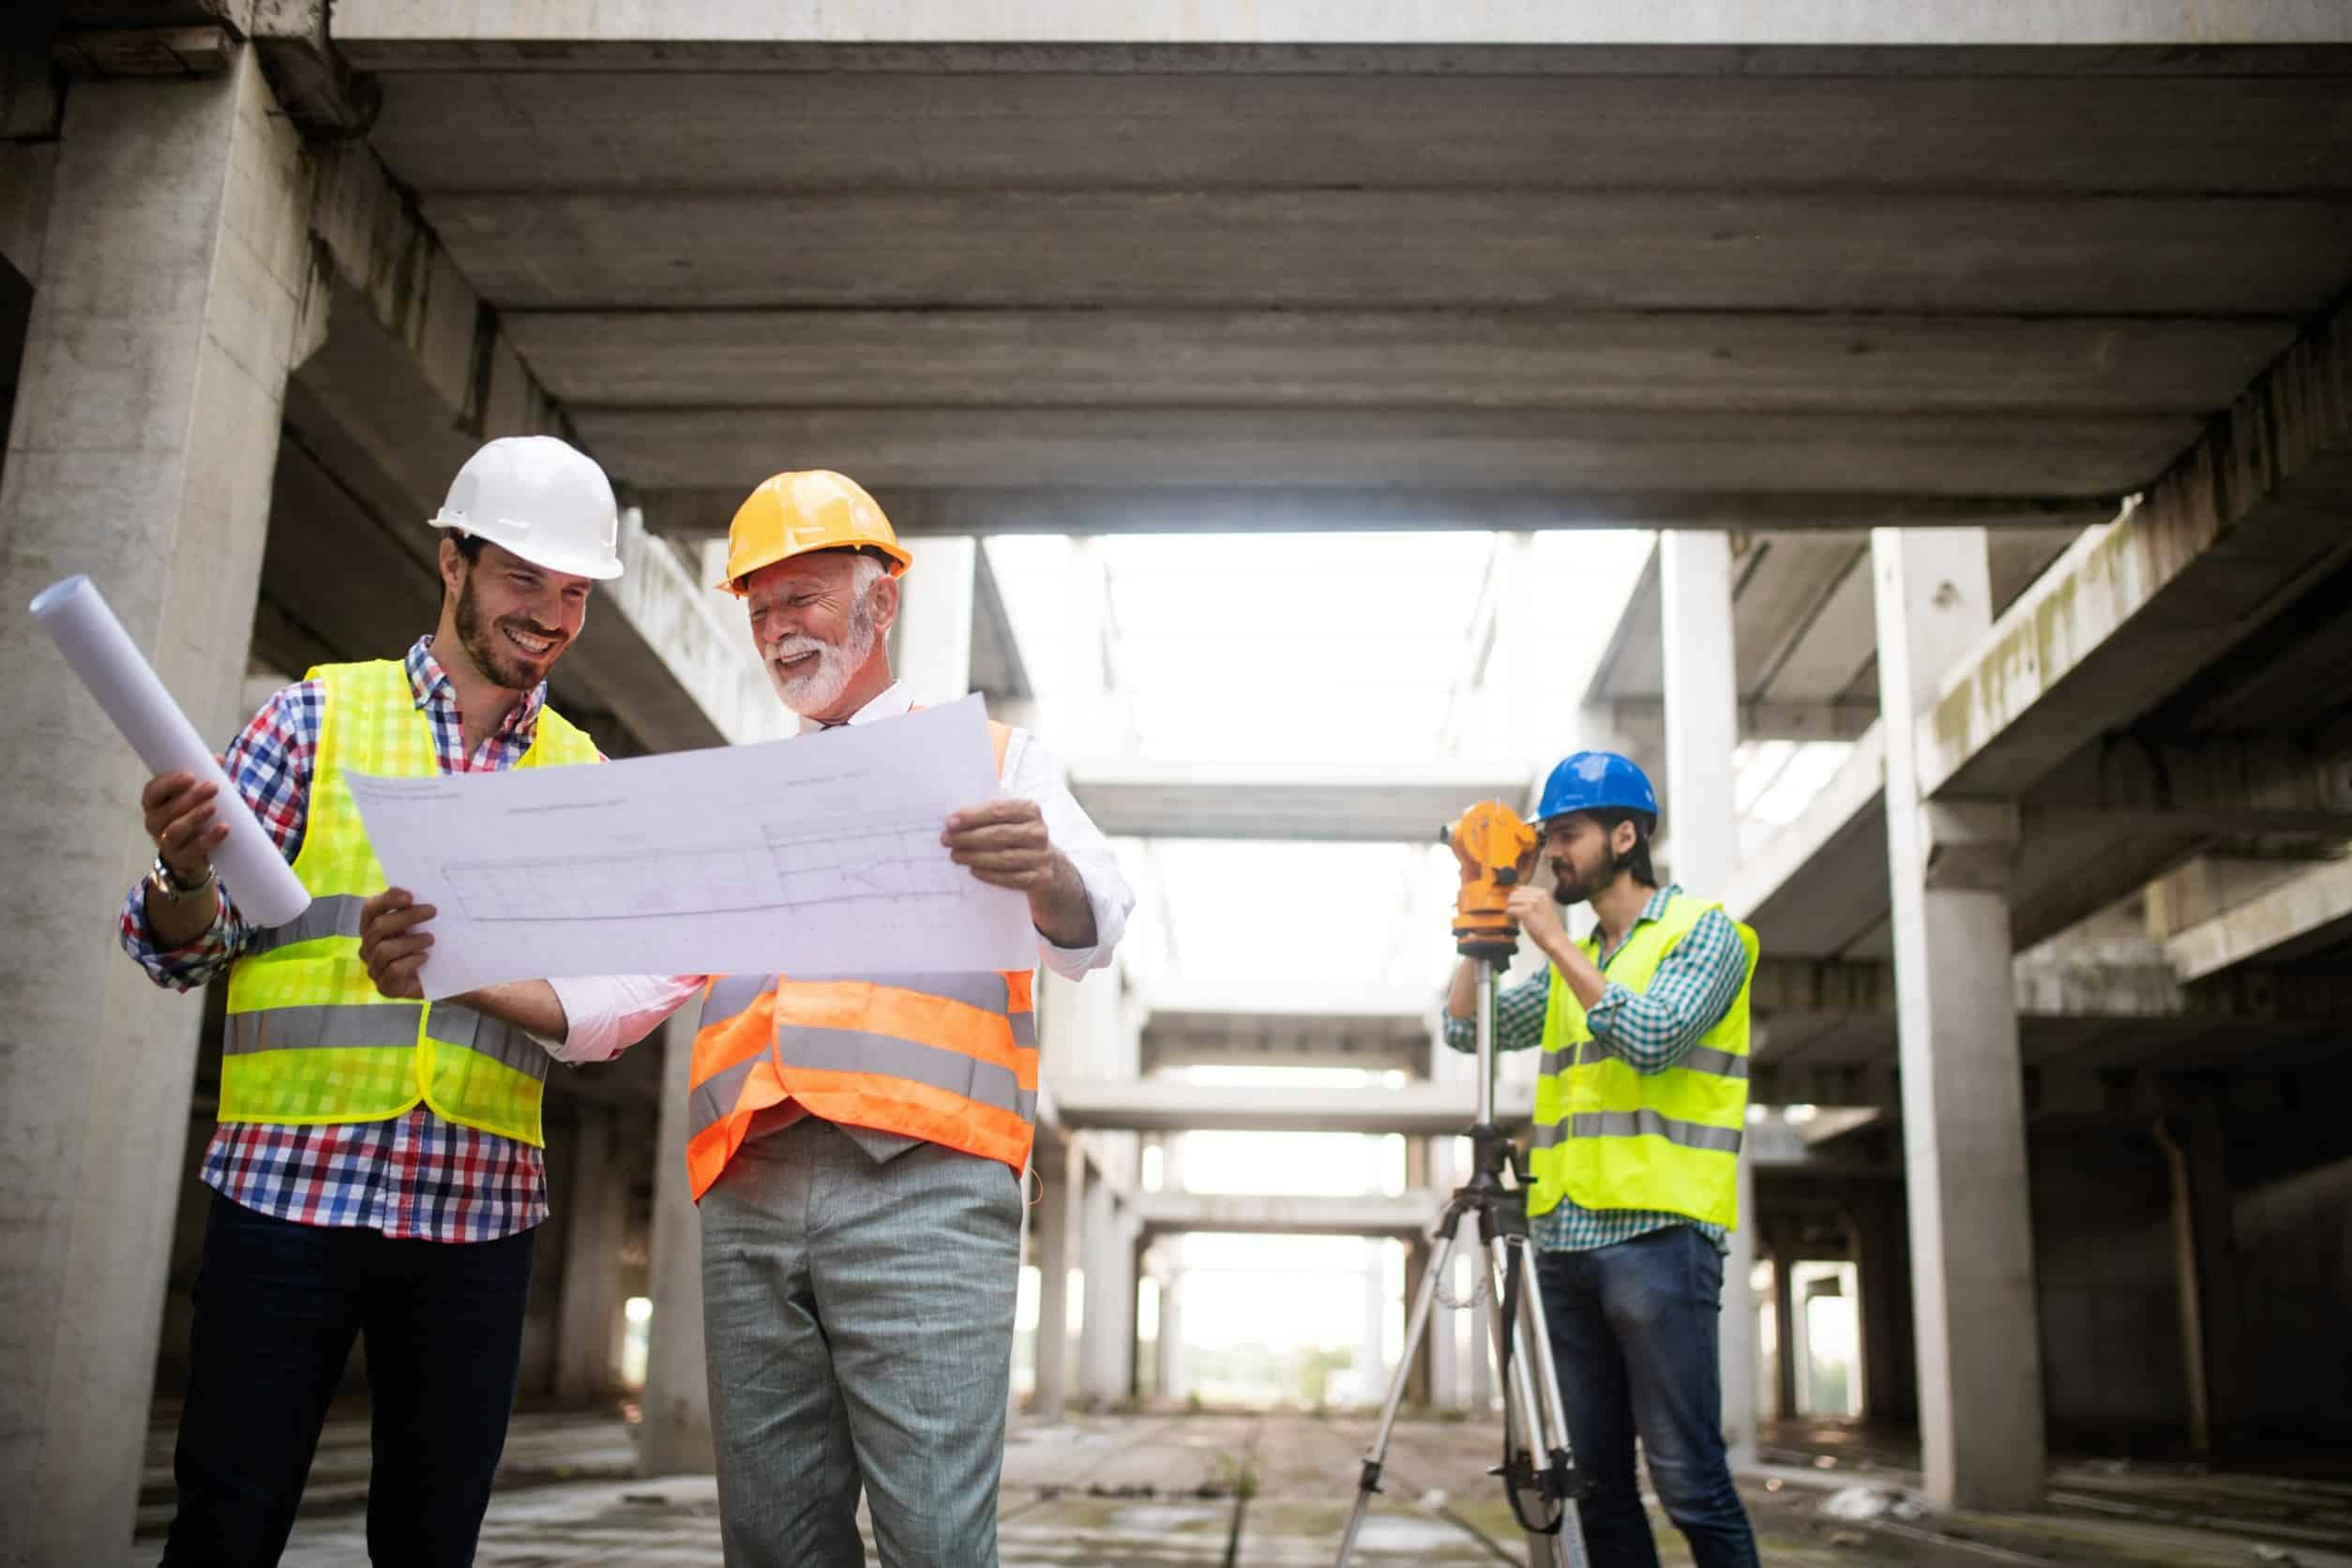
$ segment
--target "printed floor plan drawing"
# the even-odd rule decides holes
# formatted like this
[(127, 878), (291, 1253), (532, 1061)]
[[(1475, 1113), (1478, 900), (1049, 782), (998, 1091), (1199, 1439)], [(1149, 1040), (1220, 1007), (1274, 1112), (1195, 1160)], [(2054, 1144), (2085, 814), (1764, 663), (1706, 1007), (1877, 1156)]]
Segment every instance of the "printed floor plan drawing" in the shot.
[(761, 746), (671, 754), (594, 766), (413, 779), (353, 778), (353, 789), (389, 882), (435, 906), (433, 953), (423, 972), (428, 994), (440, 998), (499, 981), (595, 973), (877, 971), (922, 971), (1023, 969), (1034, 961), (1034, 934), (1020, 895), (981, 883), (952, 863), (939, 838), (948, 812), (999, 793), (980, 700), (971, 698), (893, 720)]

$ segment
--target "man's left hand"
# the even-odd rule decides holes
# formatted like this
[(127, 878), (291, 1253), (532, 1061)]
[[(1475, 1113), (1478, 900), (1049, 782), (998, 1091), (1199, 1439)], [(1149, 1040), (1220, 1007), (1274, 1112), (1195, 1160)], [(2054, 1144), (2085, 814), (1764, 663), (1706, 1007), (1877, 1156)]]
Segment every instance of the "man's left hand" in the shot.
[(1558, 905), (1548, 889), (1524, 884), (1514, 888), (1507, 897), (1506, 911), (1539, 948), (1548, 953), (1567, 944), (1567, 932)]
[(1059, 856), (1052, 845), (1039, 807), (1034, 801), (1007, 797), (951, 813), (941, 840), (951, 852), (951, 858), (982, 882), (1031, 894), (1046, 890), (1055, 880)]

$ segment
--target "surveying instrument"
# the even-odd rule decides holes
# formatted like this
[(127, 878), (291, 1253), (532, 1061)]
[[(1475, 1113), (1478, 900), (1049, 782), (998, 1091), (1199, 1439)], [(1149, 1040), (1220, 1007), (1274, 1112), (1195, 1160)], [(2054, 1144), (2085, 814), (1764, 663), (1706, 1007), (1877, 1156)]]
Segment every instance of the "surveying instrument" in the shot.
[[(1513, 1145), (1496, 1124), (1494, 1113), (1494, 1023), (1497, 973), (1515, 953), (1520, 932), (1506, 910), (1507, 898), (1535, 857), (1538, 835), (1506, 805), (1491, 800), (1473, 807), (1440, 836), (1478, 875), (1461, 887), (1453, 929), (1458, 952), (1475, 965), (1476, 1121), (1468, 1131), (1473, 1153), (1470, 1178), (1454, 1192), (1430, 1234), (1437, 1245), (1411, 1308), (1401, 1359), (1390, 1385), (1336, 1560), (1338, 1568), (1348, 1568), (1359, 1531), (1380, 1484), (1394, 1427), (1412, 1368), (1458, 1248), (1467, 1244), (1476, 1261), (1470, 1300), (1445, 1302), (1449, 1309), (1483, 1304), (1504, 1405), (1504, 1461), (1495, 1470), (1529, 1544), (1530, 1568), (1586, 1568), (1588, 1561), (1576, 1504), (1591, 1487), (1576, 1471), (1535, 1271), (1526, 1207), (1527, 1174), (1512, 1166)], [(1463, 1223), (1474, 1219), (1475, 1229), (1465, 1244)]]

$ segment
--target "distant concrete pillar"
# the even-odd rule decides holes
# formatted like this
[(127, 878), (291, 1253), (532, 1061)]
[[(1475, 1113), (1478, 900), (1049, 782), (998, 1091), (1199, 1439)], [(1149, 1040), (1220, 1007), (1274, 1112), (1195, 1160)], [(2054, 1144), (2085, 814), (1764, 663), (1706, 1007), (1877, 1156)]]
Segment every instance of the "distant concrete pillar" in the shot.
[[(1446, 1308), (1443, 1301), (1456, 1298), (1453, 1280), (1440, 1280), (1440, 1301), (1434, 1304), (1430, 1319), (1428, 1375), (1431, 1402), (1447, 1409), (1460, 1409), (1467, 1404), (1457, 1334), (1464, 1315)], [(1452, 1164), (1452, 1139), (1432, 1138), (1425, 1146), (1430, 1187), (1441, 1193), (1450, 1193), (1455, 1184)]]
[(619, 1113), (608, 1106), (582, 1104), (567, 1178), (560, 1190), (565, 1245), (557, 1322), (553, 1386), (558, 1397), (579, 1399), (608, 1394), (616, 1389), (624, 1327), (620, 1260), (627, 1216), (627, 1186), (615, 1146)]
[(0, 1052), (0, 1265), (8, 1280), (0, 1350), (0, 1562), (116, 1561), (128, 1550), (144, 1453), (202, 1006), (158, 989), (114, 947), (112, 912), (152, 857), (137, 802), (146, 774), (23, 610), (42, 587), (87, 570), (205, 737), (223, 744), (236, 730), (289, 369), (308, 349), (309, 174), (297, 136), (277, 107), (250, 46), (237, 46), (220, 76), (75, 82), (67, 97), (0, 490), (0, 648), (9, 673), (0, 716), (8, 785), (0, 811), (13, 887), (4, 919), (11, 960), (0, 981), (9, 1045)]
[(1857, 1201), (1857, 1214), (1848, 1231), (1857, 1266), (1861, 1294), (1861, 1331), (1863, 1359), (1863, 1419), (1876, 1425), (1907, 1425), (1915, 1417), (1916, 1379), (1908, 1364), (1906, 1336), (1911, 1318), (1907, 1298), (1909, 1274), (1907, 1252), (1902, 1244), (1903, 1211), (1899, 1194), (1891, 1190), (1869, 1192)]
[(901, 581), (901, 611), (894, 631), (894, 672), (920, 703), (941, 703), (969, 693), (978, 542), (970, 536), (918, 536), (903, 541), (914, 559)]
[(1778, 1418), (1786, 1422), (1799, 1414), (1797, 1389), (1799, 1358), (1796, 1348), (1799, 1339), (1792, 1280), (1793, 1259), (1783, 1252), (1772, 1255), (1776, 1391)]
[(1161, 1399), (1178, 1399), (1184, 1396), (1185, 1374), (1183, 1332), (1183, 1305), (1185, 1284), (1182, 1259), (1185, 1238), (1180, 1234), (1166, 1238), (1167, 1263), (1160, 1273), (1156, 1349), (1155, 1392)]
[(1941, 1506), (2005, 1510), (2039, 1507), (2044, 1495), (2044, 1429), (2021, 1067), (2007, 881), (2016, 836), (2013, 803), (1922, 802), (1914, 744), (1919, 725), (1934, 705), (1938, 680), (1992, 624), (1986, 535), (1983, 530), (1880, 530), (1873, 540), (1898, 1025), (1924, 1477), (1929, 1497)]
[[(639, 1468), (641, 1474), (711, 1473), (716, 1470), (706, 1373), (700, 1227), (686, 1168), (692, 1041), (699, 1025), (700, 1004), (675, 1014), (657, 1037), (664, 1054), (649, 1275), (649, 1356), (639, 1438)], [(633, 1048), (652, 1049), (657, 1041), (651, 1038)]]
[[(1738, 864), (1732, 753), (1738, 743), (1738, 698), (1732, 628), (1733, 587), (1729, 538), (1721, 533), (1680, 529), (1661, 537), (1662, 639), (1668, 784), (1672, 813), (1664, 825), (1672, 841), (1674, 876), (1688, 893), (1704, 899), (1725, 897)], [(1719, 1322), (1723, 1426), (1735, 1466), (1754, 1463), (1756, 1437), (1756, 1314), (1752, 1285), (1755, 1214), (1752, 1158), (1738, 1161), (1739, 1224), (1730, 1236)]]
[(1072, 1350), (1068, 1306), (1071, 1278), (1078, 1266), (1084, 1221), (1085, 1158), (1075, 1138), (1063, 1155), (1063, 1170), (1047, 1180), (1035, 1213), (1036, 1256), (1040, 1274), (1032, 1410), (1039, 1419), (1061, 1420), (1067, 1412)]
[(1108, 1180), (1095, 1179), (1088, 1182), (1083, 1209), (1083, 1247), (1086, 1302), (1079, 1353), (1079, 1390), (1082, 1397), (1099, 1406), (1125, 1401), (1131, 1392), (1137, 1298), (1135, 1258), (1131, 1236), (1117, 1205), (1115, 1194)]

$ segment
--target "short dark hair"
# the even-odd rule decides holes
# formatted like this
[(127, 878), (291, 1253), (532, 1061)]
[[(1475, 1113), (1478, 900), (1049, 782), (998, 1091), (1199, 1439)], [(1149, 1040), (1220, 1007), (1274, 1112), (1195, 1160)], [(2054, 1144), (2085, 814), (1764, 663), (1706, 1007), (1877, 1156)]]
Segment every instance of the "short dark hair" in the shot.
[(1631, 822), (1636, 829), (1636, 843), (1623, 861), (1624, 867), (1640, 884), (1653, 890), (1659, 885), (1651, 860), (1651, 840), (1655, 831), (1656, 818), (1651, 813), (1627, 808), (1606, 807), (1591, 809), (1588, 813), (1608, 837), (1613, 837), (1617, 824)]
[(486, 542), (482, 537), (453, 530), (450, 537), (461, 558), (471, 565), (478, 562)]

